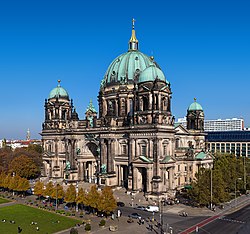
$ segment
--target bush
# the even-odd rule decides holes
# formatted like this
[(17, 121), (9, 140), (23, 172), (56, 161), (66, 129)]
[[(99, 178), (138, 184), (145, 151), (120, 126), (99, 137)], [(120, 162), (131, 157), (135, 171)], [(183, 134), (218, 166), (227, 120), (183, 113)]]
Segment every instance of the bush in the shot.
[(91, 225), (87, 223), (85, 226), (85, 231), (91, 231)]
[(99, 226), (105, 226), (106, 222), (104, 219), (102, 219), (99, 224)]
[(71, 234), (78, 234), (78, 230), (74, 228), (71, 228), (70, 233)]

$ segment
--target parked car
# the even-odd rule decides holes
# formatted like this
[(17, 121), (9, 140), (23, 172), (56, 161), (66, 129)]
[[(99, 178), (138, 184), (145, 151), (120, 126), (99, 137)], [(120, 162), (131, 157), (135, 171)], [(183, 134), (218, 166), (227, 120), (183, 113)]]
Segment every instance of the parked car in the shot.
[(149, 212), (159, 212), (159, 207), (157, 206), (147, 206), (145, 210)]
[(142, 218), (140, 217), (142, 216), (137, 213), (133, 213), (127, 216), (130, 218), (137, 219)]
[(123, 202), (117, 202), (117, 206), (120, 207), (124, 207), (125, 205), (125, 203)]
[(146, 211), (146, 207), (144, 206), (138, 206), (133, 209), (135, 209), (144, 211), (145, 209)]

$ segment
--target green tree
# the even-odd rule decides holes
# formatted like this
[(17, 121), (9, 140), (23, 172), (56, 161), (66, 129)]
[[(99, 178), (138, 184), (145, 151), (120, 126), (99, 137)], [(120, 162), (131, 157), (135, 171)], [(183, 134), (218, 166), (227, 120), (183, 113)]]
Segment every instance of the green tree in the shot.
[(38, 197), (40, 201), (40, 197), (44, 194), (44, 183), (40, 181), (37, 181), (35, 184), (34, 189), (34, 193), (37, 197), (38, 195)]
[(102, 191), (102, 192), (100, 196), (100, 203), (99, 208), (98, 210), (102, 212), (107, 214), (108, 215), (112, 212), (117, 208), (117, 202), (115, 198), (114, 197), (112, 189), (109, 187), (105, 186)]
[(74, 185), (70, 184), (70, 185), (67, 189), (65, 195), (65, 201), (68, 203), (74, 203), (76, 200), (76, 190)]

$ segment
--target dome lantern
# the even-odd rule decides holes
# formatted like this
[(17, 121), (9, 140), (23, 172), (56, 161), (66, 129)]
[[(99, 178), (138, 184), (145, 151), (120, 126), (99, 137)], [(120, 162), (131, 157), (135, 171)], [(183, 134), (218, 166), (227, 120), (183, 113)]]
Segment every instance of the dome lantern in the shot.
[(135, 24), (135, 19), (132, 19), (132, 33), (131, 37), (129, 41), (129, 51), (133, 50), (135, 51), (139, 49), (139, 46), (138, 41), (136, 37), (135, 28), (134, 30), (135, 26), (134, 28)]

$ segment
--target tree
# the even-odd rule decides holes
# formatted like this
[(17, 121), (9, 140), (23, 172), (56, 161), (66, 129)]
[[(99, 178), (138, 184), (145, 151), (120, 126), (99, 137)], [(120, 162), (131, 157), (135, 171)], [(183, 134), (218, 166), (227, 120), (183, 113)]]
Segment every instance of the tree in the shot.
[(82, 204), (86, 205), (87, 203), (87, 195), (83, 189), (84, 188), (80, 188), (76, 198), (76, 203), (78, 204)]
[(36, 178), (39, 174), (39, 169), (32, 160), (28, 157), (24, 155), (20, 155), (20, 156), (13, 159), (10, 164), (9, 171), (11, 173), (15, 173), (15, 175), (18, 175), (25, 178), (30, 179)]
[(10, 163), (10, 162), (13, 158), (13, 153), (11, 149), (7, 148), (3, 148), (1, 149), (0, 150), (0, 173), (2, 172), (7, 173), (8, 171), (8, 166)]
[(52, 195), (51, 195), (53, 199), (63, 199), (65, 193), (64, 192), (63, 188), (60, 184), (56, 184), (56, 186), (54, 186), (53, 190)]
[(71, 183), (70, 185), (67, 189), (65, 195), (65, 201), (68, 203), (74, 203), (76, 200), (76, 192), (75, 185), (74, 187)]
[(98, 191), (97, 192), (97, 187), (94, 185), (93, 185), (90, 190), (88, 194), (87, 195), (87, 200), (86, 198), (87, 202), (86, 200), (88, 206), (93, 207), (91, 208), (96, 209), (98, 210), (100, 203), (100, 195)]
[(6, 189), (10, 188), (9, 187), (10, 182), (11, 178), (11, 177), (12, 176), (8, 175), (4, 178), (3, 187)]
[(17, 190), (18, 192), (22, 192), (25, 193), (30, 187), (29, 180), (25, 179), (27, 178), (21, 178), (20, 176), (18, 186), (17, 185)]
[(4, 181), (6, 177), (6, 174), (3, 172), (1, 172), (0, 175), (0, 188), (3, 188), (4, 186)]
[(99, 211), (100, 211), (109, 215), (112, 212), (117, 208), (117, 203), (115, 198), (114, 198), (112, 189), (109, 187), (105, 186), (102, 191), (102, 192), (100, 196), (100, 200)]
[(43, 150), (42, 146), (37, 144), (29, 144), (27, 150), (32, 152), (33, 151), (38, 152), (36, 153), (42, 154)]
[(51, 198), (53, 193), (54, 187), (52, 182), (50, 181), (51, 182), (47, 183), (46, 188), (44, 191), (44, 194), (42, 194), (46, 197), (47, 195), (50, 199)]
[(15, 191), (17, 191), (18, 185), (20, 182), (21, 177), (17, 175), (17, 176), (10, 177), (9, 181), (9, 185), (8, 188), (14, 192)]
[(40, 201), (40, 197), (44, 194), (44, 183), (40, 181), (38, 181), (35, 183), (34, 190), (34, 194), (38, 196), (39, 198)]

